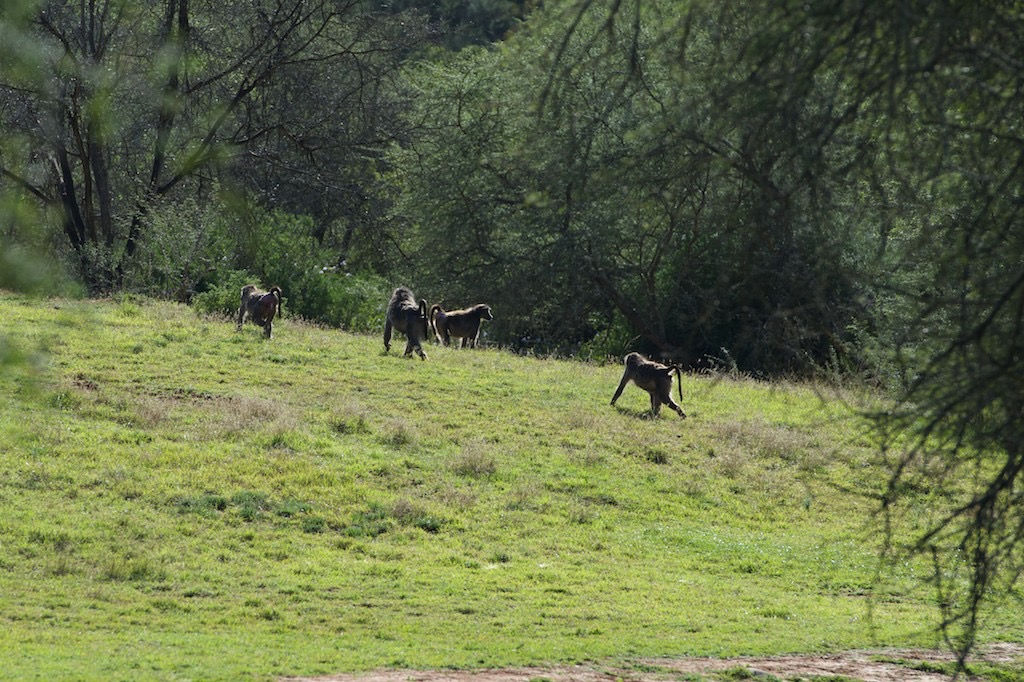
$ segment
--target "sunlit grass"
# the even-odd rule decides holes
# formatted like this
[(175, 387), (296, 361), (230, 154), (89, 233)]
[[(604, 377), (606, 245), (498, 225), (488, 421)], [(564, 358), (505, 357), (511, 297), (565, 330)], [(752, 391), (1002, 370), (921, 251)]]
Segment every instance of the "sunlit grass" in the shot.
[[(0, 294), (6, 341), (20, 359), (0, 369), (0, 651), (5, 678), (261, 679), (383, 667), (481, 667), (698, 654), (718, 655), (824, 651), (887, 645), (935, 645), (935, 611), (914, 564), (878, 573), (879, 542), (870, 498), (885, 482), (853, 394), (716, 376), (683, 376), (685, 421), (671, 413), (649, 420), (646, 395), (630, 386), (614, 409), (608, 405), (620, 367), (521, 357), (493, 349), (466, 351), (431, 346), (427, 363), (383, 352), (381, 340), (282, 320), (268, 343), (254, 326), (237, 333), (230, 321), (199, 317), (185, 307), (134, 299), (100, 302), (36, 301)], [(994, 613), (991, 637), (1021, 639), (1022, 627), (1010, 608)]]

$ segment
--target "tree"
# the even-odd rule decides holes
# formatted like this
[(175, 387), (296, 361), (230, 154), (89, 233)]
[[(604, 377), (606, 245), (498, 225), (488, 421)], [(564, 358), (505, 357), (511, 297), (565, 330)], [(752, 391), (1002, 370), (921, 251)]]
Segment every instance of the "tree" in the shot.
[(897, 2), (889, 14), (874, 15), (877, 28), (894, 37), (880, 79), (893, 97), (883, 102), (872, 121), (888, 139), (901, 142), (879, 160), (890, 173), (878, 200), (898, 203), (902, 210), (885, 232), (885, 247), (898, 272), (911, 272), (915, 276), (888, 282), (881, 296), (889, 303), (896, 365), (903, 385), (896, 407), (877, 416), (887, 450), (892, 452), (893, 475), (881, 500), (892, 523), (907, 522), (914, 508), (931, 494), (954, 501), (952, 511), (932, 518), (907, 549), (933, 560), (932, 577), (943, 613), (943, 630), (963, 657), (972, 648), (986, 601), (1014, 596), (1024, 567), (1024, 498), (1021, 494), (1024, 448), (1024, 211), (1019, 188), (1024, 186), (1023, 65), (1008, 55), (1019, 54), (1024, 17), (1008, 3), (964, 6), (942, 2), (910, 14)]
[[(1018, 58), (1024, 19), (1015, 3), (968, 4), (953, 2), (746, 3), (725, 1), (694, 4), (680, 22), (667, 22), (664, 36), (684, 36), (673, 55), (686, 77), (705, 89), (718, 117), (742, 135), (698, 137), (728, 151), (723, 156), (765, 199), (777, 194), (786, 202), (768, 201), (765, 216), (782, 207), (784, 220), (770, 220), (771, 231), (834, 224), (836, 208), (860, 224), (843, 241), (859, 248), (838, 261), (858, 263), (852, 270), (869, 305), (854, 321), (867, 326), (880, 348), (896, 400), (891, 408), (874, 415), (893, 474), (879, 497), (892, 556), (928, 556), (945, 634), (964, 660), (974, 643), (986, 601), (1014, 596), (1024, 569), (1024, 499), (1021, 492), (1024, 451), (1024, 202), (1023, 65)], [(691, 111), (676, 104), (666, 108), (664, 126), (688, 130)], [(730, 45), (730, 37), (739, 37), (734, 52), (700, 49), (702, 41)], [(604, 15), (607, 25), (631, 16), (622, 3)], [(921, 515), (932, 498), (943, 501), (938, 516)], [(811, 189), (801, 196), (785, 191), (801, 182)], [(557, 62), (566, 70), (576, 62), (564, 51)], [(578, 12), (591, 11), (591, 2), (580, 2)], [(808, 280), (807, 285), (820, 292), (821, 281)]]
[[(102, 0), (86, 3), (44, 0), (17, 16), (22, 35), (40, 45), (28, 64), (25, 58), (0, 67), (3, 126), (17, 140), (0, 159), (0, 172), (7, 188), (16, 188), (59, 217), (62, 232), (81, 275), (93, 292), (121, 286), (134, 260), (153, 210), (171, 196), (211, 197), (225, 178), (226, 164), (246, 152), (252, 160), (282, 159), (287, 146), (293, 159), (315, 157), (337, 138), (338, 127), (317, 129), (311, 119), (325, 119), (323, 103), (339, 101), (326, 76), (336, 73), (346, 97), (372, 92), (381, 74), (365, 66), (410, 45), (387, 32), (382, 42), (378, 24), (360, 18), (357, 1), (317, 0), (226, 2), (197, 6), (185, 0)], [(314, 105), (291, 108), (281, 84), (296, 76), (306, 79)]]
[[(823, 214), (850, 190), (830, 185), (832, 167), (845, 162), (839, 150), (827, 156), (843, 112), (828, 108), (807, 80), (790, 79), (803, 59), (822, 47), (809, 40), (774, 83), (778, 90), (745, 86), (755, 68), (742, 53), (764, 25), (741, 13), (701, 18), (675, 7), (646, 9), (625, 2), (620, 9), (635, 22), (611, 22), (602, 11), (584, 12), (571, 20), (575, 30), (566, 38), (564, 16), (556, 11), (534, 14), (527, 28), (508, 41), (501, 53), (482, 53), (422, 70), (420, 112), (435, 124), (399, 161), (407, 194), (400, 209), (425, 236), (437, 263), (488, 261), (488, 281), (499, 281), (516, 297), (517, 337), (539, 335), (571, 348), (614, 326), (623, 329), (603, 352), (621, 353), (630, 345), (693, 365), (725, 348), (742, 369), (764, 373), (805, 372), (844, 353), (844, 331), (857, 311), (852, 281), (843, 268), (849, 234), (840, 220), (812, 220), (806, 205)], [(658, 25), (684, 25), (687, 68), (682, 70)], [(841, 139), (843, 153), (851, 154), (857, 142), (853, 134)]]

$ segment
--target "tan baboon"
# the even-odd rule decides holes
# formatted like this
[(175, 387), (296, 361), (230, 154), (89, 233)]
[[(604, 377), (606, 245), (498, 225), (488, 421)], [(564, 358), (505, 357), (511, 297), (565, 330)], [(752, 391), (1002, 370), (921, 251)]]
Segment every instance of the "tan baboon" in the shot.
[(447, 346), (451, 344), (451, 337), (461, 338), (461, 347), (475, 347), (479, 336), (481, 320), (491, 321), (493, 317), (490, 306), (481, 303), (466, 309), (445, 312), (439, 304), (431, 307), (429, 317), (431, 326), (439, 342)]
[(240, 305), (238, 313), (237, 329), (241, 330), (246, 319), (250, 319), (255, 324), (263, 328), (265, 338), (272, 338), (272, 322), (275, 316), (280, 312), (282, 291), (277, 285), (265, 292), (250, 284), (242, 288)]
[(671, 395), (672, 373), (675, 372), (679, 381), (679, 396), (682, 401), (681, 371), (678, 366), (668, 366), (647, 359), (638, 353), (633, 352), (626, 355), (624, 359), (625, 369), (620, 383), (611, 400), (611, 405), (615, 403), (630, 380), (650, 394), (652, 414), (656, 417), (659, 413), (661, 404), (665, 403), (683, 418), (687, 417), (678, 404), (674, 402)]
[(423, 360), (428, 359), (421, 345), (429, 335), (429, 325), (427, 317), (427, 303), (423, 298), (417, 303), (413, 292), (405, 287), (398, 287), (394, 292), (388, 305), (384, 336), (385, 353), (390, 350), (390, 344), (393, 328), (407, 336), (407, 343), (404, 355), (410, 355), (414, 350)]

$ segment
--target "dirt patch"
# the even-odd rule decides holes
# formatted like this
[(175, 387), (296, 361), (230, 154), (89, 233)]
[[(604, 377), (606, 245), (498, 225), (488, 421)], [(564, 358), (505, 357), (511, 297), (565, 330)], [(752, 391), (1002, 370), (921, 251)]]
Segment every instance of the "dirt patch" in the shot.
[[(295, 682), (535, 682), (542, 680), (550, 682), (663, 682), (689, 675), (701, 675), (713, 678), (722, 671), (740, 669), (751, 679), (774, 677), (783, 680), (804, 680), (816, 678), (836, 678), (869, 682), (949, 682), (950, 676), (913, 668), (915, 663), (946, 663), (956, 659), (948, 652), (925, 650), (893, 650), (856, 651), (830, 655), (793, 655), (769, 657), (654, 659), (642, 659), (620, 666), (572, 666), (534, 667), (492, 670), (454, 671), (387, 670), (358, 674), (286, 679)], [(984, 648), (970, 660), (996, 663), (1024, 662), (1024, 645), (1002, 644)]]

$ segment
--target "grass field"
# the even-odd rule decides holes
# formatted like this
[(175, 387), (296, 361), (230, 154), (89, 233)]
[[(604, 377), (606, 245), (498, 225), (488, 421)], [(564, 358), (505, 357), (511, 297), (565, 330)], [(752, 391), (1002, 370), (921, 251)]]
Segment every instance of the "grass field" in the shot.
[[(0, 675), (5, 679), (259, 679), (394, 667), (463, 668), (621, 660), (641, 657), (825, 652), (877, 646), (937, 646), (932, 593), (918, 582), (928, 571), (911, 563), (880, 567), (878, 529), (871, 498), (886, 482), (854, 393), (720, 376), (683, 376), (685, 421), (666, 409), (659, 420), (646, 418), (647, 395), (631, 385), (614, 408), (608, 404), (621, 368), (522, 356), (491, 349), (461, 351), (430, 345), (426, 362), (383, 351), (381, 339), (282, 320), (269, 343), (253, 325), (237, 333), (231, 321), (199, 317), (185, 306), (126, 298), (112, 301), (39, 300), (0, 294), (0, 569)], [(1024, 641), (1017, 604), (991, 612), (981, 641)], [(921, 500), (921, 517), (941, 511), (934, 500)]]

